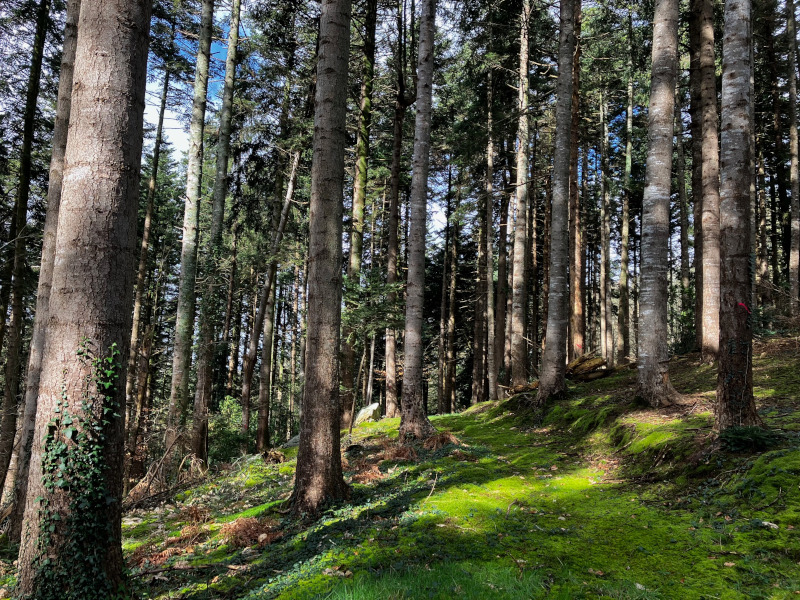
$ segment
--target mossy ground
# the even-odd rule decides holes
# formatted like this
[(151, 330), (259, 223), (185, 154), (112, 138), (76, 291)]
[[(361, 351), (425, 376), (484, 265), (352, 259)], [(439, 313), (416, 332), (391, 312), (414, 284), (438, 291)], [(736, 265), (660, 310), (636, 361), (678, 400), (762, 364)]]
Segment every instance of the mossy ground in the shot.
[[(571, 387), (569, 396), (550, 407), (540, 425), (526, 419), (520, 399), (474, 407), (465, 413), (432, 418), (438, 430), (451, 432), (461, 441), (404, 456), (396, 447), (397, 419), (360, 426), (352, 434), (360, 448), (345, 455), (352, 500), (331, 508), (318, 521), (301, 523), (279, 510), (291, 491), (295, 452), (289, 451), (287, 463), (267, 466), (259, 457), (244, 457), (232, 468), (155, 509), (127, 515), (123, 526), (124, 546), (138, 597), (146, 598), (329, 598), (333, 599), (502, 598), (621, 598), (674, 599), (796, 598), (800, 592), (800, 344), (785, 339), (759, 344), (755, 354), (756, 391), (764, 423), (775, 433), (761, 450), (732, 451), (713, 437), (711, 409), (717, 377), (710, 366), (698, 366), (696, 355), (672, 360), (672, 381), (690, 403), (665, 411), (649, 410), (633, 403), (634, 372), (624, 372), (607, 379)], [(224, 528), (248, 517), (271, 527), (270, 541), (240, 549), (226, 542)]]

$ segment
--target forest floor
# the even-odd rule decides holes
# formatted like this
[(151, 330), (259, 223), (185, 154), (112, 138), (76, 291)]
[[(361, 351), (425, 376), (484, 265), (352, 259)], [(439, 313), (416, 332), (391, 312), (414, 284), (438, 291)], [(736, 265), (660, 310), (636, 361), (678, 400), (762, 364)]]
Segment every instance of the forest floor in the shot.
[(124, 550), (138, 598), (318, 598), (342, 599), (503, 598), (780, 599), (800, 596), (800, 340), (783, 338), (756, 343), (754, 369), (759, 411), (769, 430), (742, 430), (717, 440), (710, 434), (716, 377), (712, 367), (698, 365), (697, 355), (677, 356), (671, 363), (672, 381), (689, 403), (669, 410), (649, 410), (633, 403), (634, 373), (630, 370), (599, 381), (571, 386), (569, 396), (551, 406), (538, 426), (524, 416), (524, 398), (477, 406), (465, 412), (431, 419), (441, 434), (416, 447), (397, 446), (397, 419), (358, 426), (343, 447), (346, 478), (352, 487), (351, 501), (333, 507), (316, 521), (301, 523), (280, 509), (291, 491), (296, 449), (285, 449), (286, 462), (268, 465), (261, 456), (242, 457), (235, 465), (157, 506), (128, 512), (123, 523)]

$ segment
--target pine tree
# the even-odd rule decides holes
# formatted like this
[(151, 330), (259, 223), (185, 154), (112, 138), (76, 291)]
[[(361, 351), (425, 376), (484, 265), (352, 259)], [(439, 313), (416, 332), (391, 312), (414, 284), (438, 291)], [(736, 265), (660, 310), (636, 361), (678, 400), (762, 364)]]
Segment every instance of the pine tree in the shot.
[[(124, 367), (129, 341), (135, 260), (136, 224), (149, 23), (151, 4), (148, 0), (83, 0), (79, 21), (70, 122), (56, 241), (48, 322), (36, 423), (40, 436), (34, 436), (25, 513), (26, 533), (22, 541), (17, 593), (22, 597), (78, 599), (108, 598), (119, 590), (124, 580), (120, 538), (124, 412)], [(86, 581), (95, 583), (87, 590)]]

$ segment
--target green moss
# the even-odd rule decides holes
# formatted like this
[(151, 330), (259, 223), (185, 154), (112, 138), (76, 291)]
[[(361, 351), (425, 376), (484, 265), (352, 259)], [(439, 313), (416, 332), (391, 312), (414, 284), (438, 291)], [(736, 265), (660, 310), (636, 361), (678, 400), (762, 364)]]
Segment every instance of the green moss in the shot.
[[(517, 415), (525, 402), (485, 403), (464, 413), (432, 417), (435, 427), (453, 432), (465, 445), (428, 452), (419, 447), (417, 461), (381, 464), (382, 480), (353, 487), (350, 502), (333, 506), (314, 523), (301, 523), (272, 511), (290, 491), (295, 464), (265, 465), (254, 458), (241, 461), (237, 470), (219, 476), (187, 492), (186, 501), (209, 508), (211, 535), (196, 554), (182, 557), (199, 570), (178, 572), (169, 582), (150, 582), (146, 597), (222, 598), (491, 598), (612, 598), (623, 599), (791, 598), (800, 587), (800, 547), (796, 533), (800, 528), (800, 453), (797, 438), (785, 433), (776, 448), (762, 453), (711, 452), (712, 445), (701, 446), (710, 435), (711, 415), (698, 407), (689, 415), (659, 413), (629, 404), (635, 374), (625, 371), (603, 380), (573, 387), (569, 396), (552, 404), (542, 425), (529, 423)], [(770, 359), (756, 363), (762, 387), (773, 390), (762, 414), (784, 429), (800, 420), (800, 410), (789, 391), (798, 371), (796, 359)], [(218, 532), (227, 521), (266, 514), (279, 519), (284, 538), (250, 554), (224, 546)], [(713, 398), (713, 369), (688, 358), (670, 365), (677, 389)], [(345, 443), (358, 443), (370, 449), (396, 437), (397, 419), (356, 427)], [(145, 515), (145, 523), (125, 529), (126, 552), (159, 536), (155, 515)], [(370, 450), (363, 457), (371, 461), (375, 453)]]

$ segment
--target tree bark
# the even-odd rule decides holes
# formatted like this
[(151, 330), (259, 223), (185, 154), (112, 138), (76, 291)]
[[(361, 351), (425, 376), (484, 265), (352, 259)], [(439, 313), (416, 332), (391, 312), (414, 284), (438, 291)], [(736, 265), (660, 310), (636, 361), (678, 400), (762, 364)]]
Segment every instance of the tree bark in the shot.
[(13, 501), (14, 505), (9, 532), (10, 539), (16, 543), (20, 540), (25, 497), (27, 493), (31, 445), (33, 439), (41, 373), (41, 364), (49, 314), (49, 300), (51, 291), (55, 252), (55, 243), (63, 179), (64, 162), (71, 109), (71, 98), (77, 37), (77, 26), (81, 4), (80, 0), (69, 0), (67, 8), (53, 137), (47, 196), (47, 212), (44, 227), (35, 315), (28, 360), (22, 428), (16, 465)]
[[(118, 593), (124, 581), (121, 542), (121, 494), (124, 424), (124, 378), (130, 332), (135, 260), (136, 228), (150, 9), (150, 1), (107, 0), (82, 3), (75, 63), (69, 139), (66, 150), (48, 320), (35, 430), (41, 434), (34, 436), (24, 520), (26, 525), (19, 560), (18, 594), (26, 598), (44, 585), (52, 595), (68, 599), (104, 599)], [(54, 463), (53, 455), (61, 442), (77, 454), (70, 460), (76, 472), (60, 484)], [(89, 356), (75, 356), (82, 345), (96, 358), (113, 357), (104, 366), (113, 373), (95, 372), (96, 378), (111, 383), (107, 390), (93, 381)], [(74, 420), (77, 433), (67, 424), (64, 410), (87, 419), (83, 424)], [(92, 439), (96, 454), (87, 454), (85, 439)], [(102, 433), (91, 428), (92, 423), (102, 426)], [(85, 581), (93, 582), (93, 588), (86, 590)], [(86, 463), (97, 469), (87, 473)]]
[(270, 438), (269, 425), (271, 390), (273, 381), (272, 377), (273, 361), (273, 349), (275, 334), (275, 317), (276, 295), (277, 286), (272, 285), (263, 323), (263, 336), (259, 388), (256, 439), (256, 449), (260, 454), (270, 447)]
[(238, 363), (238, 354), (240, 341), (243, 294), (240, 290), (238, 299), (236, 289), (238, 265), (238, 239), (239, 221), (233, 225), (232, 238), (232, 246), (231, 269), (229, 277), (225, 325), (224, 330), (223, 343), (226, 347), (227, 357), (227, 372), (225, 388), (225, 396), (232, 396), (236, 370)]
[[(36, 27), (28, 79), (23, 121), (23, 138), (19, 161), (19, 168), (13, 218), (15, 222), (13, 244), (14, 249), (11, 290), (11, 316), (8, 328), (8, 340), (4, 371), (5, 380), (0, 429), (0, 492), (4, 489), (13, 451), (17, 422), (24, 321), (23, 297), (26, 291), (24, 283), (28, 237), (27, 218), (30, 190), (35, 123), (41, 76), (44, 47), (50, 11), (50, 0), (40, 0), (36, 13)], [(5, 312), (1, 317), (5, 321)]]
[(493, 83), (492, 69), (491, 65), (488, 72), (487, 93), (487, 151), (486, 198), (484, 218), (487, 235), (485, 239), (486, 297), (486, 328), (487, 332), (486, 347), (486, 369), (488, 388), (488, 401), (495, 401), (498, 396), (498, 365), (495, 346), (496, 340), (496, 334), (494, 286), (494, 255), (493, 251), (494, 231), (494, 219), (493, 215), (494, 201), (494, 146), (492, 113)]
[(512, 276), (511, 382), (513, 386), (524, 385), (528, 377), (528, 364), (526, 332), (527, 291), (526, 268), (527, 232), (526, 224), (528, 197), (528, 189), (529, 101), (529, 32), (531, 12), (530, 0), (523, 0), (522, 11), (520, 18), (520, 45), (518, 83), (518, 103), (519, 117), (517, 133), (516, 172), (516, 219), (514, 229)]
[(751, 426), (760, 424), (753, 397), (752, 364), (752, 316), (748, 304), (752, 288), (750, 268), (750, 184), (752, 177), (750, 160), (752, 123), (750, 78), (752, 70), (751, 0), (726, 0), (725, 7), (723, 64), (722, 68), (721, 139), (720, 227), (722, 264), (720, 284), (721, 295), (720, 344), (715, 430), (721, 431), (734, 426)]
[(767, 205), (766, 174), (763, 152), (759, 152), (757, 178), (758, 176), (758, 192), (757, 203), (758, 214), (756, 263), (757, 283), (757, 304), (762, 306), (771, 303), (772, 299), (770, 280), (768, 253)]
[(556, 112), (556, 122), (551, 211), (550, 217), (549, 282), (545, 349), (543, 355), (541, 376), (536, 402), (539, 407), (543, 406), (550, 397), (561, 395), (566, 389), (565, 378), (567, 334), (568, 321), (570, 312), (567, 305), (569, 300), (568, 276), (569, 268), (569, 191), (570, 139), (573, 91), (573, 58), (575, 47), (573, 7), (576, 0), (560, 0), (560, 23)]
[[(689, 237), (688, 200), (686, 186), (684, 139), (682, 108), (682, 96), (679, 83), (676, 89), (675, 122), (676, 156), (676, 174), (678, 190), (678, 201), (680, 238), (681, 314), (686, 315), (690, 309), (690, 302)], [(681, 319), (681, 328), (685, 325), (684, 320)]]
[(192, 451), (196, 458), (205, 464), (208, 458), (208, 409), (212, 394), (216, 337), (217, 290), (220, 286), (220, 263), (222, 251), (222, 233), (226, 198), (228, 193), (228, 165), (230, 154), (234, 87), (236, 71), (241, 0), (232, 0), (219, 130), (219, 137), (217, 143), (216, 168), (213, 192), (211, 222), (208, 243), (208, 253), (204, 262), (205, 288), (200, 301), (197, 373), (197, 384), (195, 393), (193, 417)]
[(719, 237), (719, 150), (716, 72), (714, 52), (713, 5), (711, 0), (703, 0), (700, 25), (700, 54), (699, 58), (700, 78), (700, 97), (702, 152), (702, 258), (703, 262), (702, 273), (702, 338), (701, 355), (703, 362), (712, 362), (716, 360), (719, 347), (719, 321), (720, 299), (719, 282), (720, 272)]
[[(126, 388), (126, 445), (127, 455), (131, 454), (127, 442), (128, 436), (127, 432), (134, 421), (133, 413), (136, 394), (136, 368), (137, 360), (140, 349), (140, 331), (142, 327), (142, 311), (146, 289), (146, 281), (148, 270), (148, 260), (153, 217), (155, 206), (155, 196), (163, 135), (163, 129), (170, 78), (170, 69), (165, 69), (161, 95), (160, 108), (152, 158), (151, 172), (148, 184), (145, 218), (143, 226), (136, 280), (130, 347), (130, 354), (127, 367)], [(173, 40), (175, 28), (173, 23)]]
[(701, 33), (705, 0), (690, 0), (689, 36), (690, 66), (689, 80), (692, 151), (692, 190), (693, 204), (695, 291), (695, 348), (701, 350), (703, 346), (703, 279), (702, 214), (703, 196), (702, 185), (703, 181), (702, 156), (702, 99), (701, 86), (702, 82), (700, 60), (701, 49), (703, 45)]
[(452, 230), (451, 221), (453, 216), (452, 211), (452, 197), (453, 193), (452, 180), (452, 165), (448, 165), (448, 180), (446, 196), (444, 243), (442, 255), (443, 264), (441, 286), (438, 352), (437, 389), (437, 414), (445, 414), (445, 395), (446, 381), (448, 374), (448, 367), (446, 355), (447, 339), (447, 326), (449, 319), (449, 305), (448, 301), (449, 293), (448, 279), (450, 265), (449, 258)]
[[(450, 239), (447, 251), (449, 266), (448, 299), (448, 315), (446, 327), (446, 373), (444, 381), (442, 412), (449, 413), (453, 411), (455, 400), (455, 377), (456, 373), (455, 350), (456, 308), (456, 299), (458, 256), (458, 243), (460, 232), (459, 222), (456, 218), (451, 225)], [(455, 206), (452, 212), (457, 212), (460, 204), (460, 186), (455, 196)]]
[(606, 99), (601, 91), (601, 120), (602, 138), (601, 161), (601, 206), (600, 222), (601, 229), (600, 292), (601, 343), (602, 355), (610, 366), (614, 364), (612, 313), (610, 292), (611, 286), (610, 273), (611, 269), (610, 258), (610, 212), (611, 214), (609, 187), (609, 147), (608, 108)]
[(509, 299), (508, 292), (509, 285), (508, 258), (508, 235), (509, 211), (511, 195), (504, 168), (504, 183), (500, 206), (500, 215), (498, 249), (498, 266), (497, 289), (495, 307), (495, 343), (494, 348), (496, 369), (502, 374), (498, 376), (503, 385), (508, 386), (510, 374), (510, 355), (507, 363), (505, 351), (507, 346), (508, 310)]
[(295, 512), (317, 514), (328, 501), (348, 497), (348, 488), (343, 479), (340, 447), (339, 342), (341, 316), (342, 260), (342, 230), (345, 130), (351, 10), (351, 0), (327, 0), (322, 3), (317, 70), (309, 226), (308, 314), (306, 360), (306, 378), (303, 397), (296, 475), (292, 501)]
[(798, 157), (797, 86), (797, 48), (794, 5), (793, 0), (786, 0), (787, 28), (787, 35), (789, 43), (788, 77), (789, 85), (789, 103), (790, 161), (791, 209), (790, 214), (791, 242), (789, 260), (789, 284), (791, 315), (797, 317), (800, 313), (800, 179)]
[(424, 411), (423, 398), (423, 361), (424, 349), (422, 335), (425, 276), (425, 243), (431, 124), (436, 0), (423, 0), (423, 11), (421, 16), (417, 70), (417, 91), (414, 147), (412, 163), (413, 168), (410, 207), (408, 250), (409, 257), (407, 283), (407, 298), (405, 336), (405, 358), (399, 436), (401, 440), (429, 437), (435, 430)]
[[(359, 123), (357, 135), (350, 243), (350, 250), (347, 274), (353, 290), (360, 289), (360, 280), (363, 249), (364, 225), (368, 171), (370, 134), (372, 117), (372, 102), (375, 60), (377, 9), (377, 0), (367, 0), (364, 24), (364, 50)], [(354, 332), (349, 328), (343, 332), (342, 355), (342, 428), (348, 428), (354, 416), (355, 389), (354, 384), (354, 370), (355, 348), (352, 338)]]
[(628, 12), (628, 38), (629, 44), (627, 60), (627, 90), (625, 162), (623, 174), (623, 188), (620, 233), (620, 249), (619, 304), (617, 334), (617, 346), (620, 359), (625, 360), (630, 359), (630, 316), (629, 283), (630, 205), (632, 192), (631, 188), (633, 119), (633, 54), (634, 50), (633, 41), (632, 10)]
[(183, 432), (188, 404), (188, 390), (191, 362), (191, 354), (195, 315), (195, 288), (197, 273), (199, 208), (202, 181), (203, 135), (205, 120), (213, 23), (214, 0), (203, 0), (198, 49), (196, 64), (190, 134), (190, 146), (188, 154), (187, 178), (181, 259), (181, 269), (177, 307), (170, 396), (165, 436), (165, 448), (173, 447), (177, 439)]
[(487, 388), (486, 383), (486, 280), (485, 254), (487, 229), (483, 216), (486, 212), (485, 203), (485, 197), (481, 196), (477, 199), (478, 221), (477, 242), (478, 246), (476, 260), (476, 283), (473, 302), (474, 309), (473, 346), (473, 365), (471, 405), (486, 401)]
[(581, 45), (580, 41), (581, 25), (581, 0), (575, 0), (574, 10), (575, 30), (575, 48), (572, 67), (573, 76), (571, 114), (569, 203), (569, 236), (570, 241), (569, 256), (569, 327), (570, 340), (568, 350), (568, 361), (585, 353), (584, 286), (582, 277), (583, 267), (583, 250), (580, 196), (578, 184), (578, 158), (580, 111), (580, 65)]
[(642, 223), (640, 326), (638, 338), (638, 362), (637, 395), (654, 408), (672, 404), (677, 395), (669, 380), (667, 327), (668, 309), (668, 244), (670, 217), (670, 195), (674, 124), (674, 93), (677, 76), (678, 28), (678, 4), (676, 0), (656, 0), (654, 21), (650, 105), (648, 120), (648, 147)]

